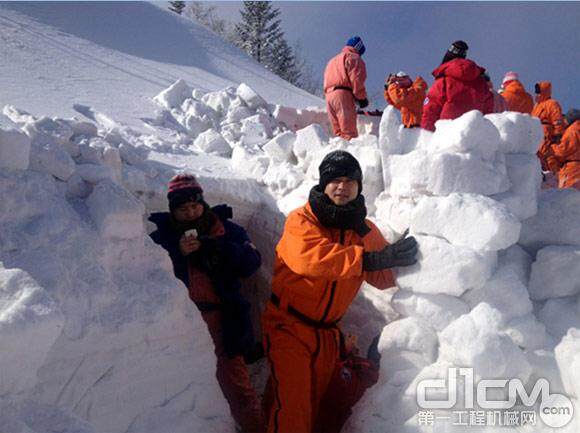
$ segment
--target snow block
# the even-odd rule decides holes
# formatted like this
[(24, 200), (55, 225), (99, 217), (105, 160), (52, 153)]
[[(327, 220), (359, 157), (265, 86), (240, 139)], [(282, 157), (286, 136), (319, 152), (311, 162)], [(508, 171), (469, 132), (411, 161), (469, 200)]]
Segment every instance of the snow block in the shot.
[(308, 168), (307, 177), (318, 182), (319, 175), (318, 168), (324, 157), (333, 150), (342, 149), (351, 153), (360, 163), (364, 181), (364, 187), (363, 192), (369, 215), (375, 212), (375, 200), (384, 189), (382, 174), (382, 165), (380, 152), (377, 147), (377, 137), (370, 135), (353, 139), (350, 143), (342, 139), (338, 140), (332, 138), (329, 145), (313, 155)]
[(262, 144), (268, 141), (272, 136), (272, 129), (270, 119), (263, 114), (259, 114), (243, 119), (241, 131), (242, 133), (242, 142), (247, 145)]
[(115, 181), (116, 177), (114, 172), (112, 168), (106, 165), (86, 164), (79, 164), (76, 169), (76, 174), (78, 174), (83, 180), (92, 184), (96, 184), (104, 180), (108, 180)]
[(141, 236), (144, 232), (143, 215), (145, 211), (144, 205), (131, 194), (119, 185), (109, 181), (102, 181), (96, 185), (91, 194), (86, 201), (89, 212), (98, 229), (103, 237), (110, 238), (131, 239)]
[(278, 123), (282, 124), (293, 131), (296, 131), (298, 124), (298, 113), (296, 108), (276, 105), (273, 111), (273, 117)]
[(21, 170), (25, 170), (28, 168), (29, 164), (31, 145), (31, 139), (25, 134), (16, 129), (10, 128), (8, 129), (0, 128), (0, 168), (4, 168)]
[(474, 154), (466, 153), (445, 153), (443, 154), (433, 155), (433, 160), (430, 169), (430, 177), (427, 189), (435, 195), (445, 195), (455, 192), (473, 193), (485, 195), (491, 195), (506, 191), (510, 188), (510, 183), (508, 178), (504, 159), (499, 155), (496, 161), (485, 161)]
[(292, 151), (296, 138), (296, 134), (290, 131), (288, 131), (281, 134), (277, 135), (262, 147), (263, 151), (276, 162), (290, 162), (292, 155)]
[(0, 261), (0, 344), (2, 351), (0, 358), (0, 395), (17, 394), (35, 385), (37, 381), (37, 372), (44, 362), (49, 351), (62, 330), (64, 319), (54, 300), (29, 274), (19, 269), (7, 269)]
[(244, 83), (241, 83), (236, 90), (236, 94), (246, 103), (248, 107), (255, 110), (260, 107), (267, 107), (267, 102), (255, 91), (251, 87)]
[(514, 112), (507, 112), (503, 113), (495, 113), (486, 115), (485, 118), (495, 125), (500, 134), (499, 150), (504, 153), (523, 153), (531, 155), (535, 155), (543, 139), (543, 129), (538, 118), (525, 114)]
[(93, 123), (88, 121), (84, 121), (75, 119), (65, 119), (64, 121), (72, 128), (73, 132), (73, 138), (78, 137), (78, 136), (83, 137), (90, 138), (98, 136), (98, 130), (97, 126)]
[(220, 114), (225, 114), (229, 107), (232, 99), (230, 95), (226, 90), (221, 90), (223, 91), (218, 91), (206, 93), (202, 98), (202, 102), (211, 108), (216, 112)]
[(30, 160), (30, 168), (37, 171), (49, 173), (58, 179), (65, 181), (76, 171), (76, 164), (70, 155), (50, 137), (46, 136), (39, 136), (32, 141)]
[(161, 106), (167, 109), (171, 109), (180, 107), (184, 100), (188, 98), (192, 95), (192, 89), (183, 79), (179, 79), (173, 84), (168, 88), (164, 90), (152, 99)]
[(558, 341), (567, 333), (570, 328), (576, 328), (580, 329), (580, 314), (578, 314), (576, 302), (578, 297), (565, 297), (548, 299), (539, 311), (537, 315), (538, 319), (544, 324), (548, 333)]
[(66, 190), (65, 195), (67, 199), (81, 198), (83, 199), (87, 197), (91, 193), (92, 189), (91, 185), (83, 180), (81, 176), (77, 173), (73, 173), (66, 182)]
[(147, 158), (148, 151), (141, 148), (136, 147), (126, 143), (121, 143), (118, 147), (122, 161), (128, 164), (133, 165), (138, 165), (144, 162)]
[(103, 154), (105, 146), (110, 146), (107, 142), (101, 139), (97, 139), (95, 140), (83, 140), (79, 145), (79, 149), (80, 153), (79, 158), (76, 160), (81, 163), (96, 164), (102, 164), (104, 160), (103, 158)]
[(532, 265), (529, 287), (530, 296), (534, 300), (542, 300), (559, 297), (575, 295), (580, 293), (580, 247), (570, 246), (549, 246), (538, 251), (535, 262)]
[(555, 357), (562, 376), (562, 382), (567, 393), (577, 398), (580, 398), (580, 329), (571, 328), (555, 349)]
[(192, 137), (196, 137), (203, 132), (207, 131), (211, 127), (211, 123), (205, 119), (197, 115), (188, 113), (185, 117), (183, 121), (183, 125), (187, 131)]
[(236, 146), (232, 152), (231, 165), (233, 169), (246, 174), (259, 182), (263, 183), (263, 178), (268, 169), (271, 161), (269, 157), (260, 152), (250, 150), (242, 146)]
[(454, 245), (469, 247), (475, 250), (491, 250), (495, 251), (507, 248), (517, 242), (521, 228), (521, 224), (513, 214), (502, 204), (490, 198), (473, 194), (465, 194), (453, 193), (446, 197), (424, 197), (420, 199), (411, 216), (411, 229), (416, 233), (442, 237)]
[(255, 114), (247, 107), (245, 106), (232, 107), (234, 106), (230, 105), (229, 109), (223, 123), (241, 122), (244, 119), (250, 117)]
[(502, 323), (507, 323), (515, 318), (524, 316), (532, 312), (532, 306), (526, 286), (520, 280), (517, 274), (512, 271), (509, 267), (505, 268), (501, 263), (496, 272), (486, 283), (482, 288), (475, 290), (471, 290), (464, 294), (462, 299), (469, 304), (472, 308), (481, 303), (486, 303), (498, 311), (501, 315)]
[(446, 294), (454, 296), (461, 296), (465, 291), (481, 288), (491, 276), (497, 264), (497, 251), (480, 252), (464, 247), (452, 245), (442, 239), (436, 237), (417, 235), (416, 238), (419, 245), (418, 263), (412, 266), (397, 269), (397, 283), (398, 287), (418, 293), (435, 294)]
[(428, 150), (433, 153), (441, 152), (450, 153), (472, 153), (480, 155), (485, 160), (494, 161), (496, 152), (499, 148), (500, 135), (493, 123), (486, 119), (480, 111), (476, 110), (472, 110), (453, 120), (448, 122), (441, 122), (438, 126), (431, 140)]
[(393, 155), (387, 158), (388, 170), (385, 176), (390, 184), (390, 192), (392, 196), (412, 197), (428, 194), (447, 195), (453, 192), (491, 195), (506, 191), (510, 188), (510, 183), (508, 178), (504, 159), (499, 154), (496, 162), (485, 161), (475, 154), (465, 153), (453, 153), (429, 154), (420, 148), (403, 155)]
[(573, 189), (553, 189), (542, 191), (539, 197), (537, 215), (523, 221), (519, 244), (532, 253), (548, 245), (573, 245), (580, 246), (580, 191)]
[(510, 337), (515, 344), (519, 347), (528, 350), (536, 350), (544, 348), (546, 346), (548, 339), (545, 326), (537, 320), (535, 316), (531, 313), (524, 316), (515, 318), (509, 322), (503, 331), (506, 335)]
[(378, 349), (381, 356), (381, 375), (391, 380), (403, 381), (403, 377), (408, 376), (405, 372), (410, 370), (416, 373), (420, 369), (434, 362), (437, 357), (437, 350), (439, 343), (436, 332), (422, 321), (411, 316), (391, 323), (384, 327), (380, 337)]
[(453, 321), (457, 319), (461, 315), (469, 313), (470, 309), (468, 305), (462, 300), (452, 296), (441, 294), (426, 294), (416, 293), (406, 290), (399, 289), (394, 295), (391, 302), (394, 309), (400, 314), (406, 317), (415, 317), (427, 323), (437, 331), (441, 331)]
[(305, 178), (304, 173), (296, 168), (297, 167), (286, 162), (279, 165), (270, 164), (268, 169), (263, 178), (263, 182), (269, 187), (272, 192), (279, 196), (285, 195), (299, 186)]
[(506, 154), (506, 160), (507, 172), (511, 185), (510, 190), (493, 196), (492, 198), (499, 201), (507, 206), (513, 214), (517, 216), (520, 221), (534, 216), (537, 212), (538, 206), (537, 202), (542, 180), (541, 167), (539, 160), (536, 155), (516, 154)]
[(408, 153), (411, 150), (403, 148), (401, 141), (399, 140), (398, 131), (401, 124), (396, 113), (396, 109), (392, 105), (388, 105), (383, 112), (379, 126), (379, 148), (384, 156)]
[(194, 142), (194, 145), (199, 149), (205, 153), (214, 154), (227, 157), (231, 156), (232, 149), (226, 140), (222, 136), (220, 133), (213, 129), (210, 129), (200, 134)]
[(322, 149), (328, 143), (329, 139), (328, 134), (326, 134), (321, 126), (316, 123), (296, 131), (296, 140), (293, 151), (296, 157), (300, 160), (308, 160), (312, 154)]
[(514, 245), (507, 249), (499, 252), (498, 258), (498, 262), (501, 263), (502, 269), (508, 269), (515, 273), (522, 284), (527, 287), (531, 270), (532, 261), (532, 257), (518, 245)]
[(476, 378), (519, 378), (525, 382), (531, 373), (531, 368), (524, 354), (512, 341), (509, 337), (500, 334), (501, 314), (496, 310), (485, 303), (481, 303), (468, 314), (462, 316), (443, 330), (439, 336), (440, 340), (439, 361), (447, 361), (457, 366), (469, 366), (474, 368), (474, 374)]
[(217, 122), (220, 116), (215, 110), (202, 102), (190, 99), (186, 99), (183, 103), (180, 110), (184, 113), (185, 117), (192, 116), (196, 117), (207, 123), (211, 126), (213, 122)]

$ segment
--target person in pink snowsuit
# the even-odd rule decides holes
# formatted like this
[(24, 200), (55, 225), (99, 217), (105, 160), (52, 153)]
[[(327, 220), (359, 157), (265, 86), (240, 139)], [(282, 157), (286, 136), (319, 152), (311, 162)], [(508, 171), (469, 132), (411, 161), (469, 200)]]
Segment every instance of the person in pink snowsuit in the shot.
[(335, 136), (339, 136), (348, 140), (358, 136), (356, 121), (356, 109), (355, 102), (362, 108), (368, 106), (367, 94), (365, 89), (366, 73), (366, 66), (361, 57), (366, 49), (360, 37), (356, 35), (347, 41), (346, 45), (339, 54), (332, 58), (327, 64), (324, 75), (324, 90), (328, 115)]

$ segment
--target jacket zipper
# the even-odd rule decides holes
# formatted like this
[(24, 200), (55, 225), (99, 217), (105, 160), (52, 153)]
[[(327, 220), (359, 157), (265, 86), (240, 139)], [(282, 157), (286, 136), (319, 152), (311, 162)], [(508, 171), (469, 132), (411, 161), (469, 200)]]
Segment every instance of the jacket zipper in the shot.
[[(330, 311), (333, 301), (335, 294), (337, 283), (337, 281), (333, 281), (331, 288), (331, 291), (329, 301), (325, 309), (324, 314), (320, 322), (324, 323)], [(340, 229), (340, 236), (339, 243), (342, 244), (344, 243), (344, 230)]]

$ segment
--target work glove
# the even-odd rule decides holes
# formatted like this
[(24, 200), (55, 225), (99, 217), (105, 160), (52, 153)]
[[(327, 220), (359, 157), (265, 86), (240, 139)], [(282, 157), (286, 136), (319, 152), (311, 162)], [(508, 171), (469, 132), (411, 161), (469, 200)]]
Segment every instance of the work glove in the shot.
[(405, 237), (377, 252), (367, 252), (363, 253), (363, 271), (376, 271), (394, 267), (409, 266), (414, 264), (417, 262), (416, 255), (418, 251), (418, 245), (416, 239), (412, 236), (407, 238)]
[(366, 99), (358, 100), (356, 100), (356, 101), (361, 109), (367, 107), (369, 104), (368, 99), (364, 98)]

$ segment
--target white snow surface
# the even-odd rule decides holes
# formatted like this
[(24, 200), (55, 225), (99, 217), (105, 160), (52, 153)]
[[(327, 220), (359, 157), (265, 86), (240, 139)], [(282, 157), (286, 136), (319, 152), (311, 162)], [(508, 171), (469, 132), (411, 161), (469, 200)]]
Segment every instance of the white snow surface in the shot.
[(343, 327), (358, 334), (362, 351), (379, 332), (382, 357), (380, 382), (366, 393), (344, 430), (349, 433), (417, 431), (416, 384), (422, 378), (446, 378), (449, 367), (474, 367), (476, 378), (519, 378), (529, 385), (539, 377), (549, 377), (553, 389), (570, 396), (577, 407), (580, 300), (577, 270), (580, 241), (580, 192), (571, 190), (541, 192), (535, 152), (542, 132), (537, 120), (513, 112), (485, 116), (473, 111), (453, 121), (439, 122), (437, 132), (403, 129), (391, 107), (387, 107), (377, 130), (371, 122), (358, 124), (366, 132), (352, 142), (329, 137), (321, 100), (292, 87), (201, 27), (149, 3), (5, 3), (0, 5), (1, 69), (0, 162), (0, 341), (6, 350), (0, 358), (0, 425), (14, 432), (72, 431), (82, 433), (235, 432), (235, 427), (215, 378), (215, 357), (207, 328), (180, 281), (174, 278), (168, 254), (149, 239), (148, 213), (166, 209), (166, 183), (176, 173), (186, 171), (197, 174), (209, 204), (228, 203), (234, 207), (234, 220), (247, 228), (264, 261), (258, 276), (244, 283), (257, 319), (269, 292), (274, 247), (288, 212), (304, 203), (318, 178), (317, 166), (328, 151), (342, 148), (353, 153), (361, 163), (369, 215), (392, 243), (409, 227), (419, 242), (418, 264), (396, 270), (398, 287), (382, 293), (365, 284), (343, 321)]

